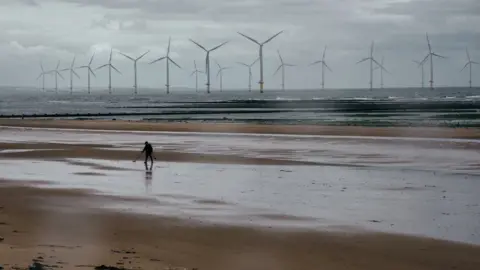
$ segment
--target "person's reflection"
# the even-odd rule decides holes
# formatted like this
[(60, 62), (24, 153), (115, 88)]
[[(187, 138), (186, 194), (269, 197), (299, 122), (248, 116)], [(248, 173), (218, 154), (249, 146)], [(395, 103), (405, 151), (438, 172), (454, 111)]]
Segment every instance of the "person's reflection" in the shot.
[(148, 168), (148, 166), (145, 162), (145, 170), (146, 168), (145, 177), (145, 191), (148, 195), (151, 191), (152, 181), (152, 174), (153, 162), (150, 166), (150, 168)]

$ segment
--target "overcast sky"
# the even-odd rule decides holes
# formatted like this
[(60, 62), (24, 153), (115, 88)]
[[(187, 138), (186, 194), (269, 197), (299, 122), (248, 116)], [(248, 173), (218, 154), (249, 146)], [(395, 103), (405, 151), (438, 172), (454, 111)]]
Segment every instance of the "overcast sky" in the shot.
[[(355, 65), (357, 61), (368, 56), (370, 43), (375, 40), (375, 58), (385, 57), (385, 66), (392, 75), (385, 75), (385, 86), (400, 87), (416, 86), (420, 84), (420, 70), (411, 60), (422, 60), (428, 51), (424, 33), (429, 32), (434, 52), (449, 58), (435, 60), (436, 85), (462, 86), (468, 82), (468, 72), (459, 73), (466, 62), (465, 49), (468, 45), (473, 60), (480, 61), (480, 0), (475, 0), (0, 0), (0, 85), (41, 86), (41, 80), (36, 80), (40, 71), (39, 62), (43, 62), (45, 69), (54, 69), (59, 59), (63, 68), (69, 66), (73, 57), (77, 57), (76, 65), (85, 65), (94, 51), (93, 68), (107, 63), (110, 48), (136, 57), (146, 51), (151, 50), (138, 64), (139, 87), (165, 88), (165, 62), (150, 65), (147, 63), (165, 54), (169, 35), (172, 39), (171, 58), (183, 68), (171, 67), (171, 86), (194, 86), (194, 78), (189, 76), (193, 69), (193, 60), (197, 61), (199, 68), (204, 69), (205, 53), (188, 40), (192, 38), (209, 49), (225, 41), (230, 43), (211, 54), (211, 59), (231, 68), (224, 73), (224, 88), (247, 88), (247, 68), (237, 65), (236, 61), (253, 62), (258, 56), (258, 46), (237, 34), (237, 30), (251, 36), (261, 42), (282, 29), (284, 33), (264, 46), (264, 72), (265, 88), (280, 88), (280, 74), (272, 76), (279, 63), (276, 51), (280, 50), (285, 61), (299, 66), (286, 69), (286, 88), (319, 88), (321, 81), (321, 66), (309, 66), (310, 63), (321, 58), (324, 46), (328, 46), (326, 61), (334, 72), (326, 72), (326, 88), (356, 88), (368, 87), (369, 73), (368, 63)], [(114, 52), (113, 63), (123, 73), (112, 75), (113, 87), (133, 87), (133, 62)], [(96, 70), (97, 78), (92, 78), (92, 87), (106, 87), (108, 83), (108, 70)], [(81, 79), (74, 78), (74, 88), (86, 86), (86, 70), (78, 70)], [(218, 88), (217, 69), (212, 60), (212, 88)], [(259, 65), (253, 67), (253, 86), (258, 89)], [(480, 65), (474, 68), (474, 76), (480, 85)], [(68, 88), (68, 74), (64, 73), (65, 81), (59, 80), (60, 87)], [(54, 77), (48, 76), (46, 82), (47, 87), (54, 87)], [(379, 85), (378, 72), (374, 84)], [(429, 68), (425, 65), (426, 76)], [(206, 82), (203, 76), (200, 83)]]

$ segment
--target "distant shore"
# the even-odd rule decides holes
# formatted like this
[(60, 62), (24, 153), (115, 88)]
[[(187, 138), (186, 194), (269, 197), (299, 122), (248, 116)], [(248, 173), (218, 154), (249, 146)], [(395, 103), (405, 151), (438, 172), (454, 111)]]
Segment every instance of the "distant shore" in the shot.
[(370, 127), (348, 126), (328, 126), (306, 125), (263, 125), (259, 124), (201, 123), (156, 123), (141, 121), (109, 120), (24, 120), (2, 119), (0, 122), (0, 127), (48, 128), (61, 129), (75, 129), (94, 130), (117, 131), (141, 131), (164, 132), (200, 132), (223, 133), (278, 134), (308, 135), (345, 136), (399, 137), (440, 138), (471, 139), (480, 139), (480, 129), (474, 128), (459, 128), (409, 127)]

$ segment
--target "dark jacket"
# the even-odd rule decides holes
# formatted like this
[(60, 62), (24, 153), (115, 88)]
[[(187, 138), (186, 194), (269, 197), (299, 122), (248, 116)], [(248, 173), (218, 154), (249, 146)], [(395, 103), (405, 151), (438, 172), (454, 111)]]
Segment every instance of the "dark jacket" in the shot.
[(147, 143), (142, 151), (142, 153), (145, 152), (147, 156), (148, 155), (151, 155), (153, 152), (153, 148), (151, 144), (149, 142), (148, 145)]

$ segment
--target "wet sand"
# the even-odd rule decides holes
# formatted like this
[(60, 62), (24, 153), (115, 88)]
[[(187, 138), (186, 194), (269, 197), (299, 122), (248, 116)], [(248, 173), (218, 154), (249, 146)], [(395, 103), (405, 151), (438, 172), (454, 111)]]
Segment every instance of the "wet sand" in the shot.
[(47, 265), (59, 266), (65, 269), (90, 269), (101, 264), (122, 266), (128, 269), (163, 269), (167, 267), (179, 267), (205, 269), (324, 269), (436, 269), (480, 269), (480, 247), (429, 239), (376, 233), (297, 231), (252, 228), (232, 226), (208, 225), (154, 216), (106, 211), (92, 207), (93, 202), (100, 204), (123, 198), (108, 198), (83, 191), (58, 189), (54, 190), (37, 189), (25, 186), (17, 186), (3, 182), (0, 191), (0, 235), (3, 239), (0, 245), (0, 262), (9, 269), (13, 266), (25, 267), (35, 258)]
[(318, 126), (296, 125), (266, 125), (244, 124), (180, 123), (155, 123), (138, 121), (84, 120), (36, 120), (0, 119), (0, 126), (44, 128), (82, 129), (101, 130), (147, 131), (189, 132), (239, 133), (272, 134), (322, 135), (349, 136), (368, 136), (411, 137), (444, 138), (465, 138), (476, 139), (480, 138), (480, 129), (468, 128), (404, 128), (392, 127), (388, 128), (345, 126)]
[[(392, 269), (480, 269), (480, 217), (478, 192), (480, 175), (478, 130), (469, 129), (390, 129), (272, 126), (163, 124), (93, 121), (1, 120), (0, 125), (79, 129), (85, 128), (94, 130), (54, 130), (0, 127), (0, 240), (0, 264), (26, 266), (33, 258), (40, 257), (46, 263), (70, 269), (92, 269), (94, 265), (109, 264), (134, 269), (162, 269), (167, 266), (206, 269)], [(158, 154), (153, 174), (145, 174), (142, 162), (132, 163), (146, 139), (154, 143)], [(334, 137), (271, 136), (206, 134), (201, 132), (328, 135)], [(434, 137), (439, 139), (401, 139), (397, 136)], [(157, 132), (137, 133), (133, 130), (182, 132), (176, 134)]]

